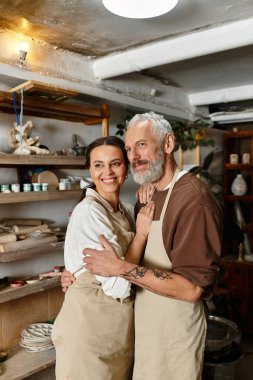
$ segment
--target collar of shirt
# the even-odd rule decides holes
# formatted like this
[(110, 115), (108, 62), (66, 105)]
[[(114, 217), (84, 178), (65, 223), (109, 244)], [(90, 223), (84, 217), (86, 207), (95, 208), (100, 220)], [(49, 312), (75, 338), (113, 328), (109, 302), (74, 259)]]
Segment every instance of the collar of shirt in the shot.
[[(177, 177), (176, 182), (185, 174), (188, 172), (186, 170), (182, 170), (178, 173)], [(164, 191), (168, 189), (169, 189), (169, 188), (171, 184), (171, 181), (164, 189)]]
[[(86, 194), (88, 197), (89, 195), (99, 200), (100, 204), (101, 202), (105, 208), (112, 213), (114, 213), (113, 209), (109, 202), (102, 197), (98, 192), (93, 189), (87, 187)], [(122, 214), (124, 211), (121, 202), (119, 200), (119, 210)]]

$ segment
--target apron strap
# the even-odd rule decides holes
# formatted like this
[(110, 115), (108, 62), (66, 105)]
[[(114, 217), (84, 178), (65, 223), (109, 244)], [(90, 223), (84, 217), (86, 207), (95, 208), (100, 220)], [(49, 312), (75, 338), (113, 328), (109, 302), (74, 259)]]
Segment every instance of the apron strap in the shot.
[(160, 221), (162, 221), (164, 217), (167, 207), (171, 194), (177, 179), (178, 175), (180, 171), (180, 169), (177, 165), (175, 172), (174, 172), (172, 180), (166, 198), (164, 202), (163, 208), (160, 217)]
[[(123, 210), (125, 216), (129, 224), (131, 231), (131, 232), (135, 232), (135, 224), (133, 219), (130, 214), (130, 213), (126, 207), (119, 201), (120, 205)], [(92, 199), (93, 200), (102, 206), (105, 210), (108, 216), (109, 220), (111, 220), (110, 215), (110, 214), (109, 210), (105, 207), (103, 203), (95, 197), (91, 195), (89, 195), (84, 198)]]
[(133, 219), (130, 213), (126, 207), (120, 202), (120, 204), (124, 212), (126, 219), (127, 219), (130, 226), (131, 231), (134, 232), (136, 231), (135, 224)]

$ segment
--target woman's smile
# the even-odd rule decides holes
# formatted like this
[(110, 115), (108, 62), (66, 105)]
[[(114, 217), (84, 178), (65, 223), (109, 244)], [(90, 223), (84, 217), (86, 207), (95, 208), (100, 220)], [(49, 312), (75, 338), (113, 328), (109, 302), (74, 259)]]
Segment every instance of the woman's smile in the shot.
[(116, 181), (118, 179), (114, 177), (115, 178), (107, 178), (101, 179), (102, 182), (106, 184), (110, 184)]

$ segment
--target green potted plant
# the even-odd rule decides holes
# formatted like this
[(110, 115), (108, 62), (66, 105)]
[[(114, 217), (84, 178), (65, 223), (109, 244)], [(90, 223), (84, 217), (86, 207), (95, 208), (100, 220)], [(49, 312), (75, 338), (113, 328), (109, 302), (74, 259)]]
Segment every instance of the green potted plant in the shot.
[[(176, 140), (175, 152), (180, 148), (184, 151), (194, 149), (198, 146), (214, 146), (215, 144), (213, 139), (205, 140), (205, 129), (211, 126), (211, 118), (203, 118), (201, 119), (197, 119), (193, 121), (171, 120), (169, 121), (172, 127)], [(124, 135), (127, 123), (135, 114), (132, 110), (127, 110), (127, 115), (123, 121), (116, 125), (117, 130), (116, 135), (118, 136), (122, 136)]]
[(215, 143), (213, 139), (205, 139), (205, 130), (211, 126), (211, 118), (200, 118), (193, 121), (170, 120), (170, 123), (172, 127), (175, 136), (176, 140), (175, 152), (181, 147), (182, 151), (192, 150), (199, 146), (215, 146)]

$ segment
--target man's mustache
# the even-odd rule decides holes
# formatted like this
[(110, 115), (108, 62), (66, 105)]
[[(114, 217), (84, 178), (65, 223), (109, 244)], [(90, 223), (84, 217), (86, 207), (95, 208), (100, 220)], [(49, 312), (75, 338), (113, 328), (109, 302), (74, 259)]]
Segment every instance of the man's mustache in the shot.
[(148, 161), (146, 160), (136, 160), (132, 163), (132, 167), (135, 168), (136, 166), (148, 163)]

